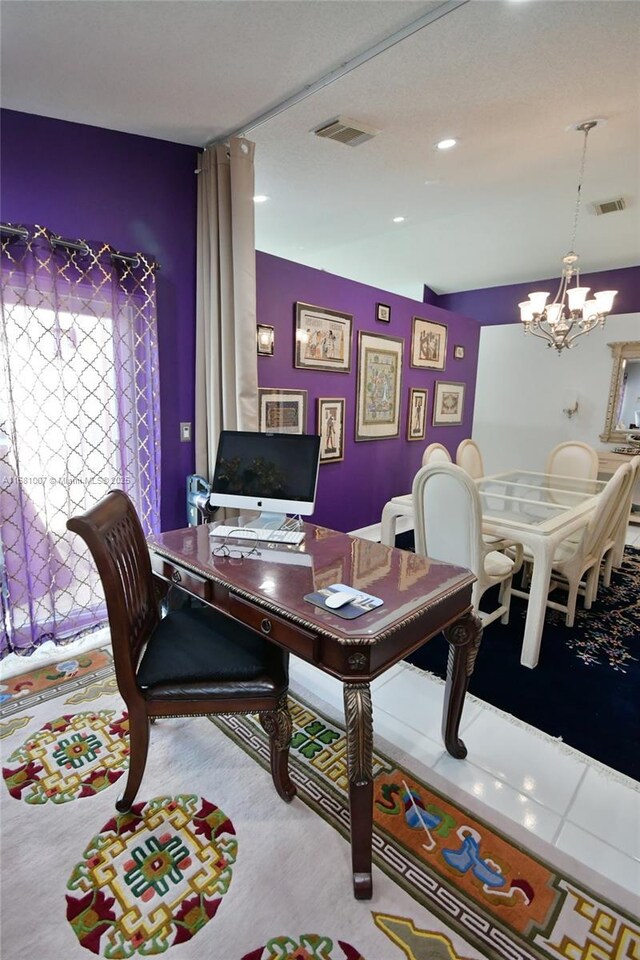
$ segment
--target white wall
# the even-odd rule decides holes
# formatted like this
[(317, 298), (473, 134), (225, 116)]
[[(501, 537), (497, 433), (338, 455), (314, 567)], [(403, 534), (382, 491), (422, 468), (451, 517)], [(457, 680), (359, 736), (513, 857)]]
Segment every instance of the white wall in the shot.
[[(558, 355), (554, 349), (548, 349), (543, 341), (524, 334), (520, 324), (485, 326), (481, 330), (473, 428), (473, 438), (482, 449), (485, 471), (488, 475), (515, 467), (543, 472), (548, 452), (558, 443), (572, 439), (583, 440), (598, 449), (607, 448), (598, 438), (604, 427), (612, 364), (609, 342), (640, 339), (640, 314), (627, 314), (608, 318), (605, 329), (595, 329), (577, 341), (574, 347)], [(579, 412), (570, 420), (563, 413), (563, 409), (578, 399)]]

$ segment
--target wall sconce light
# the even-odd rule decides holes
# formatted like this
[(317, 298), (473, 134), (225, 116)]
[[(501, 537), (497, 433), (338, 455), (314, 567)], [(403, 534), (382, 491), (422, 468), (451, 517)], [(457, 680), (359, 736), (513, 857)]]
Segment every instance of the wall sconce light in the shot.
[(568, 406), (563, 409), (563, 413), (570, 419), (578, 412), (579, 408), (579, 403), (577, 397), (573, 404)]
[(269, 325), (261, 324), (257, 324), (257, 353), (260, 355), (264, 355), (273, 356), (274, 352), (274, 327)]

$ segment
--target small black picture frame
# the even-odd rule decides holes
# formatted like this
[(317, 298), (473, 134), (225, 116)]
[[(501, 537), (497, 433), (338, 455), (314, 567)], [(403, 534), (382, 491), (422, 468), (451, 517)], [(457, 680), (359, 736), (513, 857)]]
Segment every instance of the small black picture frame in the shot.
[(391, 308), (389, 305), (382, 303), (376, 303), (376, 319), (377, 321), (389, 323), (391, 318)]
[(464, 359), (465, 353), (465, 349), (463, 345), (454, 345), (454, 359)]

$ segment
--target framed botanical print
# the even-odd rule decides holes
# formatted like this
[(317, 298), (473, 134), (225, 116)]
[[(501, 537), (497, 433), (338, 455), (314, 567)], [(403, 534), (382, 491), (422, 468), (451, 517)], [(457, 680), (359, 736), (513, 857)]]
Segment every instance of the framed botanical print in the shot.
[(303, 303), (296, 303), (295, 322), (295, 344), (294, 367), (312, 370), (332, 371), (349, 373), (351, 365), (352, 315)]
[(427, 389), (417, 388), (410, 388), (407, 427), (407, 440), (424, 440), (426, 435), (426, 413), (428, 394)]
[(259, 431), (267, 432), (302, 434), (306, 433), (307, 414), (307, 390), (301, 390), (271, 388), (259, 388)]
[(317, 431), (321, 438), (319, 460), (320, 464), (344, 460), (344, 432), (345, 398), (318, 398), (317, 405)]
[(403, 350), (404, 342), (402, 338), (389, 337), (360, 331), (359, 336), (356, 430), (355, 438), (358, 441), (397, 437), (400, 431), (400, 399)]
[(436, 381), (433, 410), (433, 426), (462, 424), (464, 400), (465, 384), (460, 383)]
[(444, 371), (446, 363), (447, 335), (447, 327), (443, 324), (415, 317), (413, 318), (410, 367)]

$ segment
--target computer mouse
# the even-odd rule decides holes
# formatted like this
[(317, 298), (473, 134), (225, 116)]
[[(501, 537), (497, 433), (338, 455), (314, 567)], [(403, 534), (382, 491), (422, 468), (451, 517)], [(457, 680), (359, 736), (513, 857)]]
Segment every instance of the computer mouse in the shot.
[(354, 599), (354, 594), (339, 591), (332, 594), (325, 599), (325, 607), (332, 609), (336, 609), (345, 605), (349, 602)]

